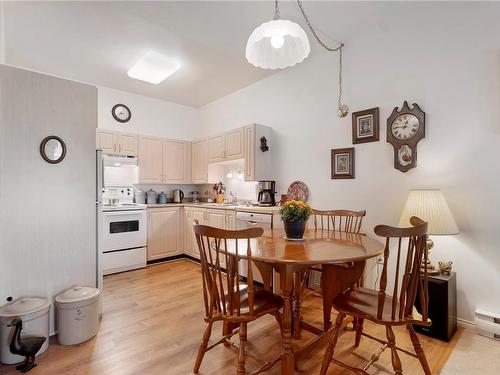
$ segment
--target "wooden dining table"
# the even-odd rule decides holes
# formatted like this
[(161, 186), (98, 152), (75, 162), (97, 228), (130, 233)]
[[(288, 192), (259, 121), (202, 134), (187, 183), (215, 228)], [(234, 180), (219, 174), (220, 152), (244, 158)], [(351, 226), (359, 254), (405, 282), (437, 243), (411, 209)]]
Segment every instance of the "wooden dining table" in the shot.
[[(251, 256), (252, 260), (261, 273), (265, 289), (272, 286), (273, 270), (279, 274), (280, 293), (284, 301), (283, 316), (283, 352), (281, 356), (281, 374), (294, 374), (296, 363), (308, 354), (313, 347), (326, 342), (331, 325), (331, 318), (332, 302), (335, 297), (355, 284), (363, 274), (366, 260), (378, 256), (383, 252), (384, 246), (381, 242), (366, 235), (324, 230), (306, 230), (303, 240), (299, 241), (286, 240), (283, 228), (266, 229), (262, 237), (251, 240)], [(323, 308), (324, 322), (323, 327), (316, 327), (304, 321), (301, 311), (301, 273), (314, 265), (322, 265)], [(296, 350), (292, 346), (294, 337), (299, 338), (302, 328), (314, 334), (314, 339)], [(243, 259), (247, 258), (247, 251), (245, 246), (239, 246), (237, 256)], [(231, 255), (236, 255), (235, 247), (228, 245), (227, 252)]]

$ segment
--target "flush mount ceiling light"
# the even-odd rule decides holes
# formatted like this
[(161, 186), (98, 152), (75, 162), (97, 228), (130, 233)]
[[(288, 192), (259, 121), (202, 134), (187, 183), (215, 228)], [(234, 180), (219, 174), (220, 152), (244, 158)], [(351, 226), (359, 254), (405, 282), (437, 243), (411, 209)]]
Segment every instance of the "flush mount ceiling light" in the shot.
[(169, 76), (176, 72), (180, 67), (180, 63), (177, 61), (156, 52), (151, 51), (142, 57), (128, 70), (127, 75), (132, 78), (155, 84), (157, 84), (161, 82)]
[[(290, 21), (280, 19), (278, 0), (275, 0), (275, 12), (274, 19), (259, 26), (253, 31), (248, 40), (246, 47), (246, 57), (249, 63), (257, 67), (265, 69), (284, 69), (295, 65), (307, 58), (310, 52), (310, 44), (306, 33), (298, 24)], [(329, 47), (321, 40), (313, 28), (304, 10), (301, 0), (297, 0), (298, 5), (302, 15), (308, 27), (316, 40), (322, 47), (331, 52), (339, 52), (339, 84), (338, 107), (338, 116), (342, 118), (347, 116), (349, 112), (349, 107), (342, 103), (342, 49), (345, 45), (342, 43), (335, 47)]]

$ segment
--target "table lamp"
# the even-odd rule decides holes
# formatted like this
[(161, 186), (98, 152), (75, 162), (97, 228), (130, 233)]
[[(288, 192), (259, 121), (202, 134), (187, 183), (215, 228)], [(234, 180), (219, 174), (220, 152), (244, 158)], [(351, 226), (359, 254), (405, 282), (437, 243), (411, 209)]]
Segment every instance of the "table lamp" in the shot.
[[(437, 189), (433, 190), (412, 190), (409, 195), (405, 206), (399, 221), (399, 226), (404, 227), (408, 227), (412, 216), (417, 216), (428, 223), (428, 235), (451, 235), (460, 233), (449, 208), (441, 191)], [(439, 270), (433, 265), (429, 259), (429, 251), (433, 246), (433, 242), (428, 236), (426, 245), (427, 255), (427, 262), (422, 261), (421, 272), (424, 272), (427, 268), (427, 273), (431, 275), (439, 274)]]

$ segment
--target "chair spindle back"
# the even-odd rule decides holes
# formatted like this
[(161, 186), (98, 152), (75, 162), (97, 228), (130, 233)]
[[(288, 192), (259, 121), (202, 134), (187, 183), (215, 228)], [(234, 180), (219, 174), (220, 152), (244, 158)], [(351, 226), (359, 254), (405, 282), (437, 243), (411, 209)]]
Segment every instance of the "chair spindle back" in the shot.
[[(206, 316), (208, 318), (221, 317), (233, 318), (241, 316), (241, 297), (243, 292), (241, 288), (241, 279), (238, 264), (241, 255), (240, 251), (244, 251), (247, 259), (247, 287), (248, 313), (253, 316), (254, 297), (253, 274), (251, 257), (252, 253), (250, 240), (262, 236), (264, 230), (259, 227), (242, 230), (227, 230), (201, 225), (195, 220), (193, 226), (200, 254), (203, 288), (203, 293)], [(227, 246), (234, 247), (235, 255), (226, 253)], [(225, 259), (226, 271), (221, 265), (221, 259)]]
[(361, 211), (339, 210), (329, 210), (325, 211), (313, 209), (313, 212), (315, 229), (328, 230), (334, 230), (349, 233), (358, 233), (360, 232), (363, 219), (366, 214), (365, 210)]
[[(413, 227), (407, 228), (400, 228), (381, 225), (377, 226), (374, 230), (377, 235), (382, 237), (386, 237), (383, 268), (380, 280), (378, 296), (378, 301), (377, 318), (381, 319), (384, 312), (387, 286), (388, 282), (387, 278), (390, 249), (392, 239), (397, 240), (397, 246), (396, 267), (391, 310), (391, 319), (401, 318), (412, 315), (412, 313), (418, 289), (419, 290), (421, 311), (423, 321), (427, 321), (428, 317), (428, 305), (427, 272), (422, 275), (421, 271), (422, 257), (427, 262), (427, 253), (426, 249), (427, 231), (428, 223), (416, 217), (412, 217), (410, 221)], [(406, 251), (402, 250), (402, 239), (408, 239), (408, 243)], [(400, 281), (400, 267), (404, 267), (402, 276)]]

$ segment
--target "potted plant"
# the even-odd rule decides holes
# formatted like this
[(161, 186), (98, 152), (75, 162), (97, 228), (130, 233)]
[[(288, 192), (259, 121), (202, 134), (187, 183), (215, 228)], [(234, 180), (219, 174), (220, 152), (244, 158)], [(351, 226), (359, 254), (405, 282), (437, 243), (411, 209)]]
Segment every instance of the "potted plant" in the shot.
[(280, 211), (281, 218), (284, 224), (285, 233), (287, 238), (292, 239), (302, 239), (306, 227), (306, 223), (310, 216), (312, 212), (311, 207), (304, 202), (300, 200), (289, 200), (284, 203), (281, 208)]

